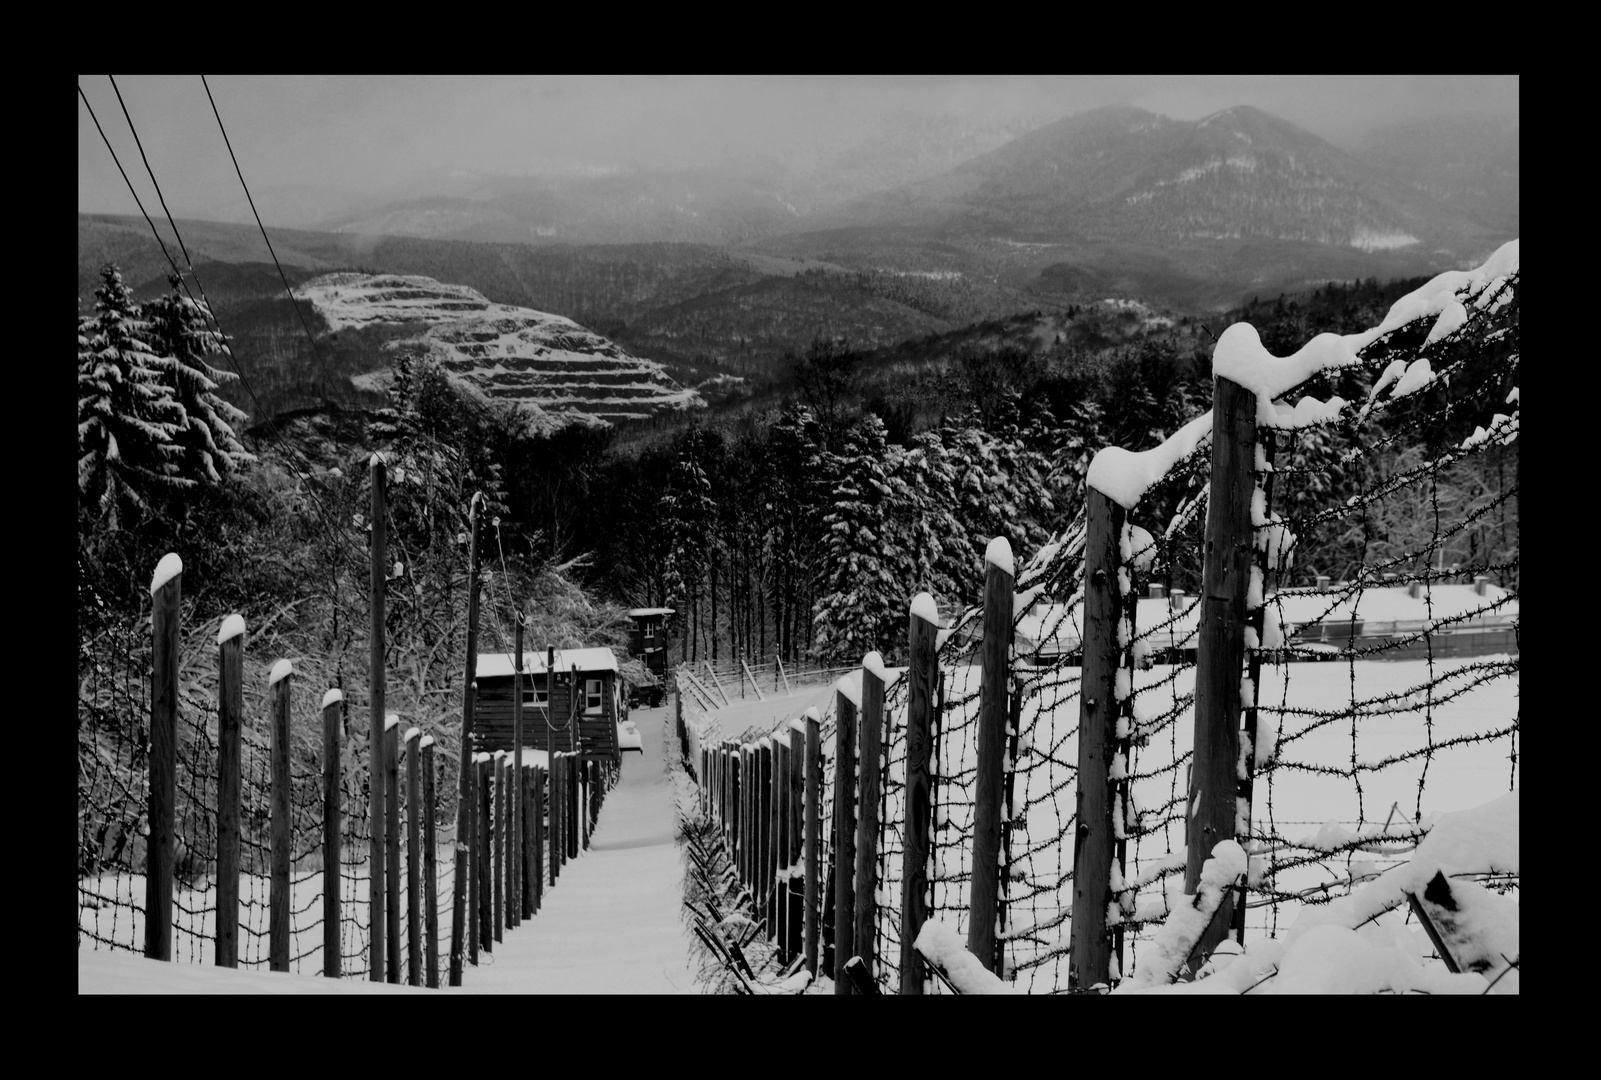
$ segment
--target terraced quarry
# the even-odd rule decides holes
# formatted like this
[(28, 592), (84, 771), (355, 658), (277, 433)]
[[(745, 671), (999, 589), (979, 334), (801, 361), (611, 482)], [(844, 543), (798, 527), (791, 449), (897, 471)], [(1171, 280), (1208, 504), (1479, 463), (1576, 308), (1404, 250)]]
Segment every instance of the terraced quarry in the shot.
[(566, 318), (526, 308), (493, 303), (471, 288), (419, 276), (335, 273), (312, 279), (295, 290), (296, 296), (312, 303), (334, 332), (381, 323), (426, 325), (418, 336), (391, 342), (387, 347), (419, 346), (460, 382), (485, 397), (512, 402), (529, 413), (536, 423), (601, 423), (644, 418), (663, 410), (704, 407), (700, 394), (675, 383), (660, 364), (628, 354), (616, 344)]

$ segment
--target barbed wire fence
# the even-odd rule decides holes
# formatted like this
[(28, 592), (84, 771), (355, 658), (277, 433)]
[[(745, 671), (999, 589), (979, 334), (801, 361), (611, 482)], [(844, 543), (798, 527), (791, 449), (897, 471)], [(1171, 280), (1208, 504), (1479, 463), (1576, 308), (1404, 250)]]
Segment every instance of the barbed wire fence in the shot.
[[(1303, 909), (1346, 895), (1406, 857), (1442, 812), (1474, 805), (1517, 785), (1519, 640), (1517, 435), (1518, 271), (1447, 275), (1395, 306), (1385, 325), (1337, 344), (1317, 339), (1298, 355), (1309, 374), (1257, 406), (1240, 713), (1236, 838), (1249, 856), (1229, 934), (1277, 937)], [(1112, 984), (1139, 965), (1141, 945), (1184, 897), (1195, 746), (1196, 687), (1212, 448), (1207, 416), (1184, 445), (1170, 445), (1128, 508), (1117, 538), (1116, 728), (1109, 774), (1113, 858), (1104, 917)], [(1031, 993), (1076, 990), (1070, 970), (1083, 649), (1086, 520), (1082, 516), (1036, 554), (1016, 581), (998, 927), (1000, 974)], [(967, 609), (940, 633), (926, 916), (966, 929), (972, 885), (979, 706), (979, 610)], [(885, 696), (875, 908), (872, 975), (883, 990), (897, 990), (905, 819), (907, 680), (894, 671)], [(825, 866), (837, 863), (833, 822), (837, 693), (823, 712), (820, 849)], [(859, 698), (860, 674), (840, 679), (840, 694)], [(1344, 350), (1339, 363), (1313, 363), (1335, 344)], [(1515, 891), (1516, 875), (1498, 875), (1492, 886)]]

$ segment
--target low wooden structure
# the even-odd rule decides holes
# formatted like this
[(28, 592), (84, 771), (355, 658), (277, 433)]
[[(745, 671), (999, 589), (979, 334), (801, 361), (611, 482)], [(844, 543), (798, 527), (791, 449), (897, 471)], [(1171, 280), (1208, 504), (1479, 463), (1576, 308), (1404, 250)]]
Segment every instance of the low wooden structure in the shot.
[(671, 607), (630, 609), (627, 613), (634, 623), (630, 636), (630, 654), (640, 659), (647, 670), (657, 681), (655, 686), (632, 688), (636, 700), (654, 707), (660, 705), (665, 693), (668, 677), (667, 651), (668, 639), (666, 623), (675, 612)]
[[(617, 723), (624, 718), (618, 663), (610, 648), (598, 647), (524, 653), (522, 669), (524, 747), (538, 750), (580, 753), (585, 759), (619, 762)], [(478, 655), (477, 672), (478, 691), (474, 727), (482, 751), (513, 750), (513, 653), (491, 653)]]

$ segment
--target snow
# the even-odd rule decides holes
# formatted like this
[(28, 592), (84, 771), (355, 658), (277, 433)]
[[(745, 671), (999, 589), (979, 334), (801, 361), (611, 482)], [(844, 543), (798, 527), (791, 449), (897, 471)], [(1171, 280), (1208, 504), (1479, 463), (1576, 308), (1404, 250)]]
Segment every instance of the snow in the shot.
[(1129, 989), (1154, 986), (1173, 980), (1207, 928), (1224, 897), (1224, 892), (1246, 873), (1248, 861), (1244, 851), (1235, 840), (1223, 840), (1214, 846), (1211, 856), (1204, 863), (1196, 892), (1189, 902), (1177, 905), (1146, 948), (1142, 949), (1138, 965), (1127, 980)]
[(882, 685), (887, 688), (894, 680), (898, 674), (889, 670), (884, 664), (881, 654), (876, 650), (868, 653), (863, 659), (862, 667), (876, 676)]
[(1126, 509), (1132, 509), (1150, 486), (1163, 477), (1178, 462), (1195, 450), (1203, 438), (1210, 438), (1213, 414), (1209, 411), (1187, 423), (1161, 444), (1149, 450), (1136, 452), (1117, 447), (1104, 447), (1095, 454), (1086, 476), (1086, 483)]
[(984, 556), (986, 564), (995, 566), (1009, 575), (1014, 575), (1014, 562), (1012, 548), (1005, 536), (995, 536), (988, 543)]
[[(422, 738), (419, 743), (419, 749), (427, 748), (435, 744), (435, 738), (431, 735), (427, 735)], [(525, 750), (525, 765), (527, 760), (527, 753)]]
[(284, 678), (294, 673), (291, 661), (287, 659), (280, 659), (274, 665), (269, 674), (268, 682), (269, 686), (275, 684)]
[(910, 603), (910, 614), (915, 617), (920, 618), (938, 628), (939, 620), (937, 605), (932, 595), (925, 591), (917, 594)]
[(225, 618), (222, 623), (217, 639), (217, 645), (221, 645), (232, 638), (244, 635), (246, 631), (245, 620), (241, 614), (235, 613)]
[(940, 969), (961, 994), (1017, 994), (1017, 990), (985, 968), (978, 958), (967, 951), (964, 939), (957, 931), (938, 919), (929, 919), (923, 924), (914, 943), (915, 947), (928, 963)]
[(402, 738), (402, 742), (409, 742), (420, 737), (422, 733), (419, 728), (414, 726), (409, 728), (404, 734)]
[(154, 571), (150, 587), (151, 596), (157, 593), (169, 580), (182, 573), (182, 561), (176, 552), (169, 552), (160, 559)]
[[(555, 669), (558, 674), (568, 674), (575, 665), (581, 672), (618, 671), (618, 663), (614, 653), (608, 646), (585, 648), (561, 649), (555, 650)], [(479, 679), (513, 676), (514, 653), (480, 653), (477, 660), (476, 674)], [(526, 675), (546, 675), (547, 651), (524, 651), (522, 671)]]
[(325, 710), (331, 705), (343, 701), (343, 694), (341, 690), (337, 688), (330, 688), (325, 694), (322, 700), (321, 708)]

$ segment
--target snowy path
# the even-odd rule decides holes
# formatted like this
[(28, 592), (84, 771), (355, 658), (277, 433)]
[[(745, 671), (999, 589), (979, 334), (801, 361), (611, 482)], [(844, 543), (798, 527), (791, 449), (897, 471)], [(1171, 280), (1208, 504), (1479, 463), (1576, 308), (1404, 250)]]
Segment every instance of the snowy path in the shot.
[(675, 841), (677, 823), (672, 784), (667, 764), (670, 717), (665, 708), (632, 712), (644, 744), (644, 754), (625, 753), (621, 782), (607, 797), (588, 851), (566, 864), (555, 887), (547, 889), (541, 911), (513, 931), (464, 976), (462, 990), (473, 993), (622, 993), (677, 994), (698, 992), (690, 959), (691, 938), (682, 920), (682, 854)]

